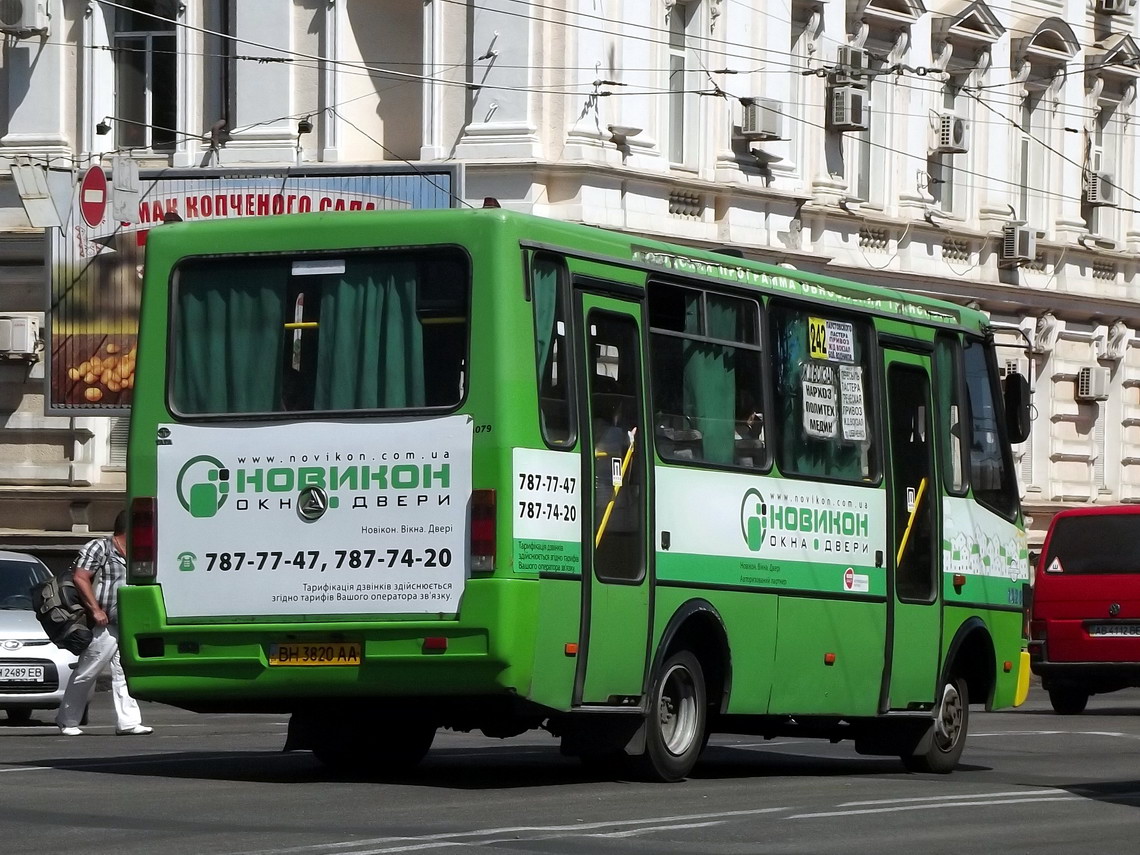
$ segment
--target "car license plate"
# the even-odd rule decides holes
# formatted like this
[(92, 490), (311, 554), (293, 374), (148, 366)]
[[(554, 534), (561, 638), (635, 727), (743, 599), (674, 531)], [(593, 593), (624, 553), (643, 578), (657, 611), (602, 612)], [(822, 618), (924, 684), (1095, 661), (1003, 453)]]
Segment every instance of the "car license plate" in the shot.
[(0, 682), (44, 682), (44, 669), (42, 665), (0, 665)]
[(320, 642), (303, 644), (291, 643), (275, 643), (270, 645), (268, 662), (272, 666), (340, 666), (359, 665), (361, 660), (360, 645), (355, 642)]
[(1090, 636), (1104, 637), (1140, 637), (1140, 624), (1094, 624), (1089, 626), (1088, 632)]

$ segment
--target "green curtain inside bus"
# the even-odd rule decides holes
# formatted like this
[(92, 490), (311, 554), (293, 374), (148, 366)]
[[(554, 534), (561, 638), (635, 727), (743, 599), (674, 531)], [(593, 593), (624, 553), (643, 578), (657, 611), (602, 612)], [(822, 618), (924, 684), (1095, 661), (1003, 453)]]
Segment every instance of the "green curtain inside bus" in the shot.
[[(710, 462), (730, 464), (734, 461), (735, 440), (734, 435), (736, 386), (734, 348), (686, 339), (683, 345), (683, 411), (702, 436), (702, 458)], [(706, 304), (707, 328), (702, 331), (700, 321), (701, 295), (695, 293), (685, 298), (685, 332), (730, 340), (736, 337), (738, 309), (734, 304), (709, 298)]]
[(257, 266), (231, 271), (230, 275), (207, 277), (204, 273), (184, 272), (178, 294), (175, 328), (174, 400), (179, 410), (188, 413), (243, 413), (271, 411), (279, 407), (282, 383), (281, 367), (282, 327), (285, 315), (284, 282), (289, 274), (280, 268)]
[(426, 405), (423, 351), (423, 327), (417, 315), (417, 267), (409, 261), (378, 262), (371, 258), (368, 262), (347, 262), (344, 276), (325, 288), (321, 297), (319, 344), (314, 410), (330, 410), (417, 407)]
[(540, 381), (550, 375), (548, 364), (554, 333), (554, 322), (557, 298), (558, 269), (555, 265), (542, 259), (537, 259), (532, 272), (533, 298), (534, 302), (536, 342), (536, 357)]

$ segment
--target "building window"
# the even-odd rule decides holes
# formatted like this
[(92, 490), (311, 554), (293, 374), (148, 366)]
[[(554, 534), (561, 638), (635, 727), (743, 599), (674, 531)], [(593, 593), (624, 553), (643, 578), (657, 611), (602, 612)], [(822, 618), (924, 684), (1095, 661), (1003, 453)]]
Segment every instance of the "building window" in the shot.
[(668, 64), (666, 150), (670, 163), (683, 166), (691, 165), (692, 127), (696, 122), (697, 104), (691, 80), (696, 64), (692, 51), (698, 8), (698, 3), (678, 2), (667, 10), (668, 40)]
[(1051, 145), (1052, 113), (1044, 92), (1031, 91), (1026, 94), (1021, 106), (1018, 166), (1018, 197), (1017, 216), (1031, 226), (1038, 229), (1044, 228), (1047, 222), (1046, 189), (1046, 146)]
[(865, 130), (848, 134), (847, 161), (850, 167), (849, 189), (855, 198), (871, 207), (881, 209), (885, 207), (886, 193), (886, 165), (890, 151), (890, 97), (887, 90), (887, 83), (879, 75), (883, 65), (882, 60), (872, 59), (869, 64), (870, 72), (866, 89), (867, 101), (864, 115), (867, 125)]
[(116, 8), (112, 46), (115, 66), (115, 111), (116, 141), (119, 148), (172, 149), (177, 141), (177, 54), (176, 19), (179, 5), (175, 0), (120, 0), (120, 6), (130, 8)]
[[(964, 192), (968, 183), (959, 180), (959, 174), (969, 176), (966, 162), (967, 154), (963, 152), (939, 152), (931, 158), (929, 173), (931, 181), (930, 192), (939, 210), (946, 214), (961, 217), (965, 215)], [(935, 131), (941, 141), (941, 116), (946, 115), (969, 122), (969, 112), (967, 99), (963, 94), (960, 81), (953, 80), (946, 83), (943, 90), (942, 109)], [(951, 142), (955, 142), (951, 128)], [(963, 139), (969, 136), (964, 133)]]
[(1115, 240), (1118, 225), (1118, 210), (1122, 143), (1125, 133), (1124, 123), (1121, 119), (1119, 105), (1114, 102), (1102, 102), (1098, 111), (1094, 128), (1090, 137), (1085, 169), (1083, 211), (1085, 222), (1090, 233)]

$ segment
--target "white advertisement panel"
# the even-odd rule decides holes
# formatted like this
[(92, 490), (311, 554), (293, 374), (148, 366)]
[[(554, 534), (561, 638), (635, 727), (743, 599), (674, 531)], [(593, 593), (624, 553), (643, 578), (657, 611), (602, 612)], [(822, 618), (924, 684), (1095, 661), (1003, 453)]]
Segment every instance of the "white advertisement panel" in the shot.
[(375, 424), (337, 422), (216, 427), (169, 424), (157, 428), (158, 492), (157, 564), (168, 616), (189, 617), (456, 613), (462, 592), (468, 561), (468, 508), (471, 492), (472, 422), (467, 415), (411, 422)]

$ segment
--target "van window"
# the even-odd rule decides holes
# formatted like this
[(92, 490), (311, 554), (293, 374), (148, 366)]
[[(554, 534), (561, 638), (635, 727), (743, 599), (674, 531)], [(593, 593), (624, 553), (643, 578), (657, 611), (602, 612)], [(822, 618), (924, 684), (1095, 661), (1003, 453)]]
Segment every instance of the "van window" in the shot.
[(1048, 551), (1038, 566), (1038, 571), (1070, 574), (1140, 574), (1140, 514), (1083, 514), (1055, 519), (1049, 539)]

